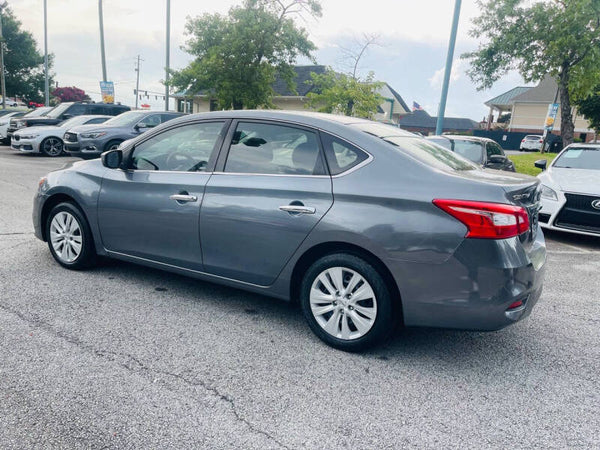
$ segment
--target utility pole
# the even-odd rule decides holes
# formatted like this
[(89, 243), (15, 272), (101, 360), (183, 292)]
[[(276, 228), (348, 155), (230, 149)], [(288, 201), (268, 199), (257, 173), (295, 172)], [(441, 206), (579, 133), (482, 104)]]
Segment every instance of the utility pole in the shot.
[(138, 53), (137, 57), (137, 61), (135, 70), (137, 74), (136, 75), (136, 86), (135, 93), (136, 91), (135, 109), (138, 109), (139, 89), (140, 66), (140, 56)]
[(104, 39), (103, 19), (103, 15), (102, 0), (98, 0), (99, 17), (100, 37), (101, 53), (102, 67), (102, 71), (103, 81), (105, 82), (107, 81), (106, 64), (105, 54)]
[(43, 7), (44, 5), (44, 52), (45, 50), (44, 57), (44, 61), (45, 83), (45, 106), (49, 106), (49, 85), (48, 62), (48, 50), (47, 27), (47, 0), (44, 0)]
[(453, 59), (455, 45), (460, 13), (461, 7), (461, 0), (455, 0), (454, 16), (453, 19), (450, 39), (449, 43), (446, 63), (441, 98), (438, 113), (436, 128), (436, 135), (441, 135), (443, 131), (444, 118), (448, 91)]
[(2, 109), (5, 110), (6, 108), (6, 94), (5, 77), (4, 54), (4, 41), (2, 29), (2, 15), (3, 9), (7, 6), (7, 2), (3, 1), (0, 5), (0, 68), (1, 72), (0, 81), (0, 86), (2, 97)]
[(168, 111), (169, 109), (169, 81), (170, 59), (170, 0), (166, 0), (166, 64), (165, 87), (165, 110)]

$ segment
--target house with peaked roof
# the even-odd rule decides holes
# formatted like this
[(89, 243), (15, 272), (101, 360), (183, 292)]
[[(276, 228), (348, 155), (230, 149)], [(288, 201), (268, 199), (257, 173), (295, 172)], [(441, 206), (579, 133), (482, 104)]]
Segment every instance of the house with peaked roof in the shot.
[[(294, 81), (296, 88), (296, 92), (291, 91), (285, 81), (279, 76), (273, 84), (274, 96), (271, 101), (277, 109), (306, 111), (307, 95), (315, 88), (307, 82), (311, 80), (310, 73), (322, 74), (328, 69), (325, 65), (294, 66), (296, 74)], [(398, 92), (393, 89), (387, 82), (377, 91), (384, 99), (374, 118), (379, 121), (398, 125), (399, 118), (411, 111)], [(191, 96), (186, 93), (179, 93), (172, 95), (176, 100), (177, 110), (181, 112), (190, 112), (197, 113), (217, 110), (217, 103), (210, 92), (204, 91)]]
[[(507, 131), (533, 134), (543, 134), (549, 104), (560, 103), (557, 81), (547, 74), (535, 87), (517, 87), (484, 103), (489, 107), (504, 112), (511, 111), (511, 116)], [(594, 139), (594, 132), (587, 121), (574, 110), (575, 122), (575, 137), (585, 142)], [(561, 124), (561, 115), (560, 107), (554, 125), (553, 133), (559, 135)]]
[[(437, 123), (437, 117), (431, 116), (424, 110), (415, 110), (415, 111), (400, 118), (399, 125), (402, 129), (413, 132), (418, 132), (425, 135), (435, 132)], [(461, 118), (445, 117), (444, 119), (443, 132), (467, 132), (479, 128), (479, 123), (467, 118)]]
[(487, 123), (487, 129), (489, 130), (493, 121), (494, 113), (497, 112), (497, 118), (504, 113), (511, 113), (513, 106), (512, 100), (516, 97), (533, 88), (528, 86), (518, 86), (496, 97), (485, 102), (484, 104), (490, 108)]

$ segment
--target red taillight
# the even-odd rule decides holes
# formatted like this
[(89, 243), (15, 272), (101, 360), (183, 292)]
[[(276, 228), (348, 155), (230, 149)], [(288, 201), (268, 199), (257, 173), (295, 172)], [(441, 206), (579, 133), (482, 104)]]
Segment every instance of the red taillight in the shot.
[(459, 200), (436, 199), (432, 202), (440, 208), (467, 226), (468, 231), (465, 237), (474, 238), (500, 239), (512, 237), (519, 235), (525, 232), (529, 229), (529, 220), (527, 212), (524, 208), (506, 204)]
[(539, 143), (543, 143), (543, 140), (541, 139), (540, 138)]
[(523, 305), (523, 301), (519, 300), (512, 303), (507, 309), (509, 310), (518, 308), (522, 306)]
[(521, 143), (525, 142), (526, 140), (527, 139), (522, 139)]

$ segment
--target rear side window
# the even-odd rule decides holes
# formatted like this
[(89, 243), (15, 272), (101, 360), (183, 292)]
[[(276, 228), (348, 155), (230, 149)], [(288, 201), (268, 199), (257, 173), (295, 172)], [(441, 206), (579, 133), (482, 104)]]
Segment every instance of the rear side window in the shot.
[(316, 133), (304, 129), (274, 124), (250, 122), (239, 122), (233, 135), (224, 172), (237, 173), (306, 175), (321, 175), (325, 173)]
[(367, 154), (353, 145), (326, 133), (322, 133), (322, 140), (328, 165), (330, 170), (331, 175), (337, 175), (353, 168), (368, 158)]

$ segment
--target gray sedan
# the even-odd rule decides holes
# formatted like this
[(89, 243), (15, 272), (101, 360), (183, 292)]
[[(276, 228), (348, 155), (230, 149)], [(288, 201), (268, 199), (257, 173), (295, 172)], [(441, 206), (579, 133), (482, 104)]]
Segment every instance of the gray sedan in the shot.
[(365, 120), (321, 114), (266, 111), (207, 112), (170, 121), (102, 155), (102, 160), (79, 162), (41, 178), (32, 216), (37, 237), (48, 242), (49, 250), (59, 264), (72, 270), (92, 267), (99, 256), (113, 257), (300, 303), (309, 326), (325, 343), (344, 350), (359, 350), (385, 339), (398, 321), (407, 326), (446, 327), (495, 331), (528, 316), (541, 294), (545, 262), (545, 242), (537, 220), (540, 196), (539, 181), (533, 177), (481, 168), (458, 155), (401, 129)]

